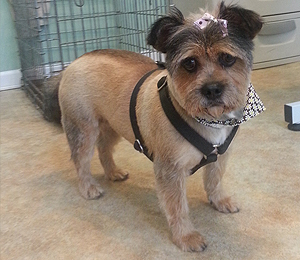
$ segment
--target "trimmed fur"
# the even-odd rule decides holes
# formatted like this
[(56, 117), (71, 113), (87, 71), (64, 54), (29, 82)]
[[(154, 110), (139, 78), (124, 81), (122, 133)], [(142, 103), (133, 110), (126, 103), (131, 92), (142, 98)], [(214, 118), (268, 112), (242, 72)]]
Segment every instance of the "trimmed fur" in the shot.
[[(213, 144), (222, 144), (231, 131), (230, 127), (213, 128), (198, 124), (193, 117), (222, 118), (241, 110), (244, 104), (246, 91), (249, 84), (252, 61), (253, 38), (261, 27), (261, 18), (251, 11), (235, 6), (226, 7), (222, 2), (217, 12), (219, 17), (228, 20), (229, 37), (223, 37), (219, 27), (212, 22), (203, 31), (193, 25), (191, 20), (185, 20), (180, 11), (174, 8), (170, 14), (159, 19), (152, 27), (147, 40), (159, 51), (166, 53), (167, 70), (154, 72), (141, 87), (137, 101), (137, 121), (146, 145), (154, 157), (154, 168), (160, 204), (166, 215), (174, 243), (184, 251), (203, 251), (207, 244), (189, 220), (185, 185), (189, 170), (202, 160), (203, 154), (186, 141), (173, 127), (162, 110), (156, 84), (161, 77), (166, 75), (172, 102), (176, 109), (192, 128)], [(84, 55), (72, 63), (63, 74), (59, 89), (59, 100), (62, 113), (62, 123), (65, 130), (79, 179), (79, 190), (85, 199), (98, 199), (104, 191), (92, 176), (90, 170), (90, 162), (96, 145), (107, 178), (113, 180), (125, 180), (128, 176), (127, 172), (117, 167), (112, 156), (113, 148), (121, 136), (133, 143), (135, 138), (131, 126), (129, 116), (129, 103), (132, 91), (137, 81), (147, 72), (156, 68), (156, 64), (149, 58), (132, 52), (116, 50), (98, 50)], [(221, 182), (229, 152), (220, 156), (217, 162), (207, 165), (204, 174), (204, 185), (210, 203), (221, 212), (237, 212), (238, 208), (223, 189)], [(221, 94), (216, 98), (209, 98), (203, 89), (213, 85), (220, 86)], [(224, 66), (223, 54), (230, 54), (236, 58), (236, 62), (230, 66)], [(188, 72), (185, 65), (192, 58), (197, 66)]]

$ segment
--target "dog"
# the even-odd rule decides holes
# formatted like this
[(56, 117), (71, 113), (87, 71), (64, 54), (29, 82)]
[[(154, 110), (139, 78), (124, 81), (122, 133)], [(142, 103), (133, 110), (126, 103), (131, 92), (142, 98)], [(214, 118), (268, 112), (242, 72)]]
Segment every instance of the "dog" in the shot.
[(226, 213), (234, 213), (239, 211), (238, 207), (224, 191), (222, 185), (222, 179), (228, 157), (228, 153), (217, 156), (216, 147), (224, 143), (231, 134), (234, 127), (229, 125), (219, 125), (215, 127), (199, 123), (199, 118), (210, 121), (220, 121), (240, 117), (246, 102), (253, 60), (252, 53), (254, 45), (253, 40), (263, 26), (262, 18), (254, 12), (235, 5), (226, 5), (222, 1), (213, 15), (206, 14), (195, 15), (185, 18), (177, 8), (173, 7), (169, 14), (158, 19), (151, 27), (147, 39), (148, 44), (166, 55), (165, 69), (160, 67), (151, 59), (140, 54), (122, 50), (98, 50), (87, 53), (72, 62), (62, 74), (59, 87), (59, 104), (62, 115), (61, 121), (65, 132), (79, 179), (79, 190), (84, 199), (96, 199), (102, 196), (103, 191), (100, 185), (91, 175), (90, 164), (96, 145), (105, 175), (111, 181), (122, 181), (128, 179), (128, 173), (116, 166), (113, 157), (113, 149), (122, 136), (134, 145), (138, 141), (132, 127), (129, 111), (133, 91), (137, 83), (145, 74), (149, 74), (140, 84), (134, 109), (139, 133), (144, 141), (142, 145), (139, 141), (136, 145), (146, 154), (143, 148), (147, 149), (147, 153), (153, 161), (158, 196), (160, 205), (166, 216), (172, 235), (173, 242), (184, 251), (203, 251), (206, 247), (206, 242), (190, 221), (186, 192), (186, 180), (195, 166), (202, 160), (207, 161), (207, 156), (186, 139), (174, 126), (164, 111), (159, 92), (161, 87), (167, 89), (169, 103), (189, 128), (207, 142), (213, 144), (215, 159), (204, 167), (204, 185), (209, 201), (216, 210)]

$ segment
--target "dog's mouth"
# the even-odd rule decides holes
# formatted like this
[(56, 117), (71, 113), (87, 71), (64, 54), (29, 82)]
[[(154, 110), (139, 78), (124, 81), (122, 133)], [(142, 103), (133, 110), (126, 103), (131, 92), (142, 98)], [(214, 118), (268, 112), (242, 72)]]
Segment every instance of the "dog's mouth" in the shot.
[(234, 119), (238, 120), (242, 118), (243, 112), (243, 108), (238, 109), (234, 110), (227, 107), (223, 104), (218, 105), (212, 106), (211, 106), (204, 109), (205, 113), (207, 114), (209, 118), (206, 119), (211, 120), (223, 120)]
[(225, 110), (225, 106), (223, 105), (214, 105), (216, 106), (212, 106), (205, 108), (205, 112), (210, 116), (213, 118), (211, 119), (220, 119), (223, 114), (224, 114)]
[(204, 107), (203, 113), (204, 111), (204, 117), (195, 117), (195, 119), (199, 122), (235, 122), (241, 120), (243, 116), (243, 108), (235, 110), (234, 111), (229, 109), (224, 105), (221, 105), (217, 106), (213, 106), (205, 108)]
[(190, 115), (195, 118), (204, 118), (210, 121), (221, 120), (225, 120), (233, 118), (233, 117), (239, 119), (241, 115), (234, 113), (238, 111), (243, 108), (243, 104), (238, 103), (235, 98), (233, 101), (226, 99), (230, 94), (224, 93), (219, 97), (213, 100), (208, 99), (202, 95), (200, 95), (198, 90), (195, 95), (195, 92), (191, 92), (186, 101), (183, 107), (187, 112)]

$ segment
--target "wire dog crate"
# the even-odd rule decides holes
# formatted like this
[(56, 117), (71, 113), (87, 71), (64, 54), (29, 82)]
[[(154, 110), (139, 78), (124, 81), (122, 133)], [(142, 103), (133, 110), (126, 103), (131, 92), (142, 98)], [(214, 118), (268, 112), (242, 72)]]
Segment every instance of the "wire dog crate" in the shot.
[(17, 32), (23, 79), (25, 91), (31, 99), (42, 111), (46, 119), (51, 120), (45, 113), (45, 109), (47, 98), (47, 89), (51, 84), (51, 78), (56, 76), (74, 60), (85, 53), (97, 49), (124, 49), (144, 54), (156, 60), (162, 60), (162, 55), (146, 45), (146, 37), (148, 29), (155, 20), (169, 11), (171, 0), (11, 0), (15, 16), (15, 23)]

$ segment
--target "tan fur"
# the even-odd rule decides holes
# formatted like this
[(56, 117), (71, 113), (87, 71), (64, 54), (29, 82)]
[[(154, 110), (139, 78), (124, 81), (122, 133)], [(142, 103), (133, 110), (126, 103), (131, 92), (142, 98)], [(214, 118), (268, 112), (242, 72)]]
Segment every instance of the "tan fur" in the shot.
[[(203, 159), (203, 154), (181, 136), (170, 123), (161, 106), (157, 88), (157, 83), (162, 76), (167, 76), (169, 91), (173, 105), (186, 122), (208, 141), (214, 144), (222, 144), (231, 131), (231, 127), (212, 128), (197, 123), (193, 116), (218, 119), (230, 113), (241, 109), (244, 103), (250, 75), (249, 63), (241, 52), (235, 48), (229, 39), (219, 39), (209, 45), (189, 43), (181, 47), (182, 51), (169, 65), (168, 70), (160, 70), (155, 72), (144, 82), (138, 95), (136, 111), (138, 124), (146, 146), (154, 156), (153, 160), (157, 191), (161, 207), (164, 211), (171, 230), (174, 243), (184, 251), (201, 251), (205, 249), (206, 245), (201, 235), (193, 226), (189, 218), (189, 212), (186, 194), (186, 178), (189, 174), (191, 169)], [(92, 176), (90, 170), (90, 162), (96, 145), (98, 149), (99, 158), (103, 166), (106, 177), (112, 181), (125, 180), (129, 174), (115, 165), (112, 155), (114, 146), (122, 136), (133, 144), (135, 138), (131, 126), (129, 115), (129, 104), (133, 88), (139, 79), (147, 72), (156, 68), (156, 64), (149, 58), (142, 55), (126, 51), (114, 50), (103, 50), (92, 52), (84, 55), (75, 61), (64, 71), (59, 90), (59, 99), (62, 115), (62, 123), (67, 136), (73, 159), (79, 178), (79, 191), (85, 199), (97, 199), (104, 193), (101, 187)], [(207, 193), (208, 199), (217, 210), (227, 213), (237, 212), (238, 208), (222, 188), (222, 180), (228, 155), (226, 152), (217, 161), (206, 166), (204, 174), (204, 186)], [(219, 82), (226, 86), (222, 99), (222, 103), (216, 103), (211, 106), (205, 104), (206, 100), (200, 94), (201, 86), (208, 82)], [(219, 54), (225, 52), (238, 57), (235, 65), (225, 70), (219, 63)], [(193, 74), (188, 72), (181, 66), (183, 59), (193, 56), (202, 67)], [(193, 25), (183, 24), (183, 28)], [(161, 42), (156, 46), (163, 47)], [(152, 37), (157, 37), (153, 32)]]
[[(134, 138), (129, 119), (129, 100), (135, 84), (144, 73), (157, 67), (149, 58), (140, 57), (141, 61), (137, 63), (135, 54), (116, 51), (101, 51), (85, 55), (74, 62), (64, 72), (59, 91), (59, 99), (63, 117), (62, 118), (63, 125), (69, 140), (73, 158), (78, 173), (80, 191), (85, 199), (94, 199), (100, 197), (103, 192), (100, 186), (92, 177), (90, 171), (90, 161), (93, 154), (94, 146), (98, 146), (99, 156), (107, 177), (112, 180), (122, 180), (127, 178), (127, 173), (116, 167), (112, 157), (113, 146), (117, 142), (119, 135), (125, 137), (129, 142), (134, 143)], [(160, 77), (167, 74), (166, 70), (157, 72), (146, 81), (142, 88), (138, 97), (137, 108), (138, 123), (146, 144), (150, 151), (155, 153), (154, 167), (157, 181), (157, 188), (162, 208), (164, 209), (176, 244), (184, 250), (203, 250), (205, 245), (199, 233), (195, 231), (188, 217), (188, 209), (185, 191), (185, 179), (188, 175), (189, 170), (201, 160), (202, 154), (181, 137), (167, 119), (161, 107), (156, 84)], [(219, 185), (221, 172), (210, 173), (205, 181), (208, 194), (214, 194), (215, 205), (228, 198), (213, 189)], [(216, 133), (216, 137), (210, 138), (211, 132), (220, 132), (220, 130), (212, 129), (207, 129), (203, 126), (197, 126), (203, 136), (212, 141), (223, 142), (228, 134), (227, 129), (221, 130), (221, 135)], [(129, 56), (132, 60), (126, 60), (121, 55)], [(216, 183), (210, 181), (220, 178)], [(228, 208), (236, 208), (234, 205)], [(217, 209), (222, 208), (221, 204)], [(190, 122), (192, 126), (195, 122)], [(71, 144), (75, 141), (76, 145)]]

